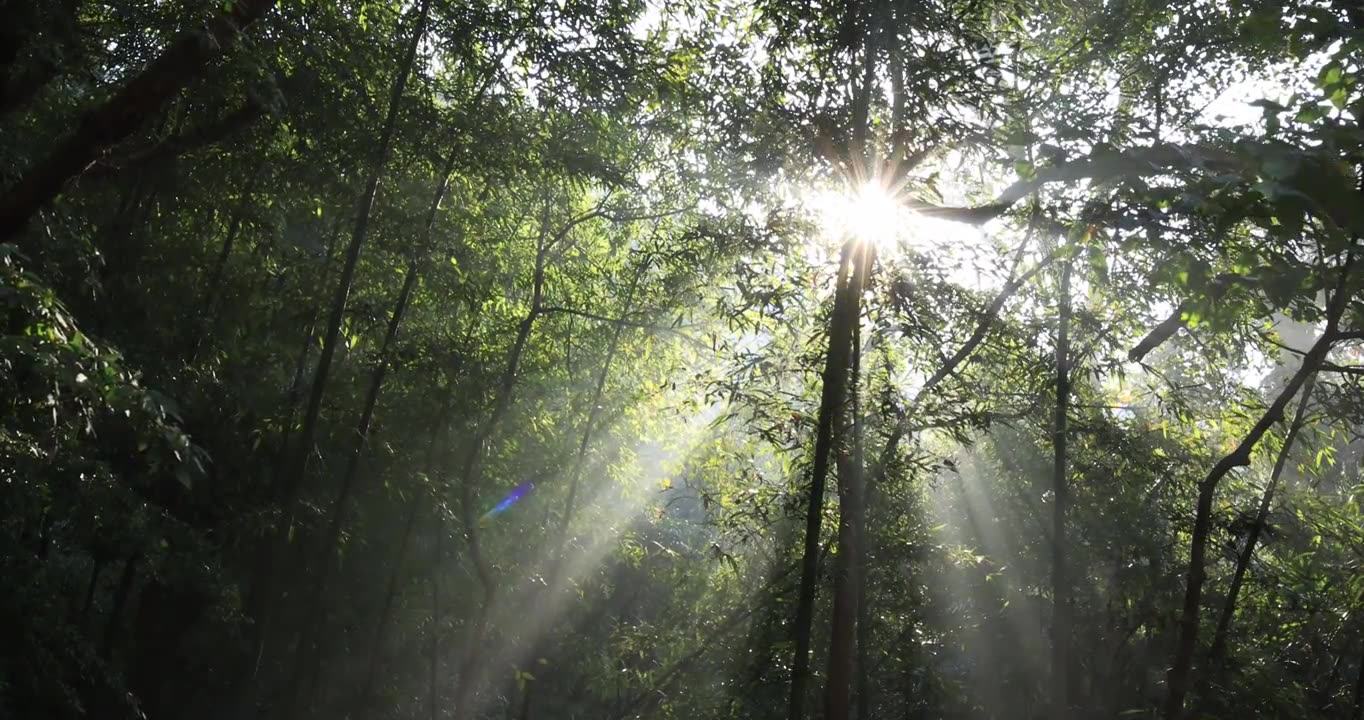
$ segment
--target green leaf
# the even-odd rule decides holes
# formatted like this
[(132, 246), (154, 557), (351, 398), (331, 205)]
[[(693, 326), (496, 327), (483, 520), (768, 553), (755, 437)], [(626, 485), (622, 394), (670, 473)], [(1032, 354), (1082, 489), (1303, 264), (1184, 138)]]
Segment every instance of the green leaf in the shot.
[(1338, 61), (1333, 60), (1321, 69), (1318, 76), (1317, 81), (1318, 86), (1325, 89), (1340, 83), (1342, 76), (1342, 69)]
[(1295, 116), (1295, 121), (1306, 124), (1310, 124), (1315, 123), (1326, 117), (1327, 111), (1316, 103), (1305, 103), (1300, 108)]

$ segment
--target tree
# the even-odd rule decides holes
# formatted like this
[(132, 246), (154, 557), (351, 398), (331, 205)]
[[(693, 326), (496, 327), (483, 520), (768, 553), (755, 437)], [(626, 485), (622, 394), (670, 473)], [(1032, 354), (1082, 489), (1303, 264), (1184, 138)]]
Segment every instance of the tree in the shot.
[(142, 3), (10, 3), (0, 45), (0, 301), (0, 582), (0, 715), (64, 718), (567, 718), (804, 717), (817, 696), (825, 718), (1136, 717), (1358, 714), (1364, 512), (1360, 482), (1364, 305), (1359, 301), (1361, 14), (1350, 2), (1225, 3), (791, 2), (528, 2)]

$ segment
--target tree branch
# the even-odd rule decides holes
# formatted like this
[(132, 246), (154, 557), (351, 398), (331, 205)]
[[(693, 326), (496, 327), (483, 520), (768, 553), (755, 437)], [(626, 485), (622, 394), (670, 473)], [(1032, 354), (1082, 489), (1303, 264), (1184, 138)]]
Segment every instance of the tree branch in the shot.
[(1344, 374), (1364, 376), (1364, 366), (1344, 366), (1333, 363), (1323, 362), (1319, 369), (1325, 372), (1332, 372)]
[[(1013, 278), (1003, 286), (983, 313), (973, 333), (953, 355), (945, 360), (934, 374), (928, 378), (902, 413), (895, 427), (886, 441), (869, 474), (873, 480), (879, 482), (903, 436), (913, 431), (909, 409), (917, 405), (922, 398), (966, 362), (988, 335), (1004, 305), (1020, 287), (1055, 261), (1057, 255), (1053, 252), (1046, 255), (1027, 271)], [(1031, 239), (1032, 232), (1020, 247), (1013, 264), (1015, 271)]]
[(236, 0), (227, 5), (202, 28), (180, 33), (159, 56), (138, 73), (110, 98), (84, 114), (73, 132), (58, 143), (43, 157), (20, 174), (18, 181), (0, 194), (0, 241), (12, 240), (46, 204), (62, 193), (66, 184), (106, 151), (136, 130), (149, 114), (158, 112), (163, 104), (236, 43), (244, 30), (274, 7), (277, 0)]
[[(1151, 330), (1128, 354), (1129, 361), (1139, 362), (1150, 352), (1162, 344), (1186, 324), (1184, 318), (1194, 307), (1194, 300), (1186, 299), (1162, 322)], [(1226, 273), (1215, 276), (1210, 284), (1212, 300), (1219, 300), (1233, 285), (1253, 283), (1252, 279), (1239, 275)]]
[(1140, 176), (1157, 174), (1173, 168), (1193, 166), (1209, 169), (1241, 169), (1233, 153), (1201, 146), (1164, 144), (1124, 151), (1097, 154), (1038, 170), (1034, 178), (1017, 181), (1002, 192), (993, 202), (978, 207), (944, 207), (912, 200), (906, 202), (907, 207), (925, 216), (973, 225), (982, 225), (1004, 214), (1018, 202), (1049, 184), (1087, 179), (1102, 180), (1119, 176)]
[(623, 317), (615, 318), (572, 308), (557, 306), (543, 306), (537, 311), (541, 314), (561, 313), (618, 325), (674, 334), (698, 346), (709, 348), (703, 342), (681, 331), (681, 327), (686, 326), (671, 327), (633, 321)]
[(211, 123), (184, 133), (153, 146), (117, 159), (96, 163), (82, 177), (109, 177), (129, 168), (175, 158), (192, 151), (219, 143), (248, 126), (260, 117), (265, 111), (265, 105), (252, 97), (240, 107)]

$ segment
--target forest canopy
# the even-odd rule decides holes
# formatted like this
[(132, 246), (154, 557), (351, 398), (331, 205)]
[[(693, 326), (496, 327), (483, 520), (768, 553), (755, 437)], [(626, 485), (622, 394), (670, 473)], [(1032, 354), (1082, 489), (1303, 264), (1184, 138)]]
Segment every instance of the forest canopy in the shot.
[(1364, 67), (1364, 2), (1341, 0), (3, 0), (0, 20), (0, 718), (775, 720), (1182, 718), (1364, 718)]

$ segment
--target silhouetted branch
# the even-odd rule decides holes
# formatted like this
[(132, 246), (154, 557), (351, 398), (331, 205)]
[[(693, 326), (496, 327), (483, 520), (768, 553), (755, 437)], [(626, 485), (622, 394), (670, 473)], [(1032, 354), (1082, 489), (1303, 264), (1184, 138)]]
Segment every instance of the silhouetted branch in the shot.
[(242, 31), (273, 8), (277, 0), (237, 0), (227, 5), (201, 28), (182, 32), (168, 44), (163, 52), (130, 80), (110, 98), (84, 114), (73, 132), (55, 146), (43, 157), (20, 174), (18, 181), (0, 194), (0, 241), (10, 241), (49, 202), (62, 193), (66, 183), (84, 170), (104, 152), (128, 136), (171, 97), (199, 75), (210, 64), (236, 43)]
[(1002, 192), (993, 202), (978, 207), (946, 207), (910, 200), (905, 205), (922, 215), (973, 225), (982, 225), (1004, 214), (1018, 202), (1049, 184), (1082, 180), (1100, 181), (1120, 176), (1136, 177), (1159, 174), (1172, 169), (1184, 167), (1198, 167), (1210, 170), (1239, 170), (1242, 164), (1233, 153), (1201, 146), (1164, 144), (1118, 152), (1109, 152), (1038, 169), (1034, 178), (1017, 181)]
[(192, 151), (217, 144), (256, 121), (265, 112), (265, 106), (254, 98), (248, 100), (244, 105), (210, 124), (184, 133), (153, 146), (117, 159), (98, 163), (85, 173), (84, 177), (107, 177), (131, 168), (173, 159)]

